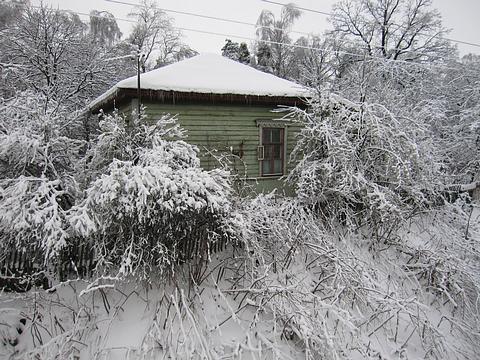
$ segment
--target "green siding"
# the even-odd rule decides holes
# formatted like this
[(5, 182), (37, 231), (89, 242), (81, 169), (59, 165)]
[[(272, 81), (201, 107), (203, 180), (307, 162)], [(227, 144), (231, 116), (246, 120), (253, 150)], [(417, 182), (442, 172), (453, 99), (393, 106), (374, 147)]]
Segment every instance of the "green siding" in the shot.
[[(170, 105), (154, 103), (145, 103), (147, 113), (150, 119), (155, 120), (165, 114), (178, 115), (178, 122), (187, 132), (188, 136), (187, 141), (198, 146), (200, 150), (201, 166), (208, 170), (217, 166), (218, 164), (214, 157), (208, 151), (226, 155), (232, 160), (232, 170), (243, 176), (246, 170), (247, 178), (260, 193), (284, 187), (283, 181), (277, 179), (260, 177), (260, 166), (257, 155), (257, 147), (259, 143), (259, 128), (256, 123), (257, 119), (267, 120), (280, 118), (281, 114), (271, 112), (272, 107), (209, 105)], [(295, 137), (299, 129), (297, 125), (288, 125), (287, 132), (287, 160), (295, 144)], [(243, 141), (243, 156), (241, 160), (231, 155), (230, 148), (232, 147), (234, 152), (238, 152)], [(291, 170), (292, 164), (287, 164), (287, 171)], [(286, 189), (285, 193), (292, 193), (291, 189)]]

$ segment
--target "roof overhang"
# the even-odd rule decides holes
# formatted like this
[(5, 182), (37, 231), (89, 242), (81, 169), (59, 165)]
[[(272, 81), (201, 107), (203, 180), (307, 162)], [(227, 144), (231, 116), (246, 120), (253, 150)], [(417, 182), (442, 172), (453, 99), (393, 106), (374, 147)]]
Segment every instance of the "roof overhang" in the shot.
[[(306, 107), (308, 98), (281, 96), (249, 95), (188, 92), (184, 92), (168, 90), (159, 90), (141, 89), (141, 95), (142, 101), (173, 105), (184, 104), (232, 105), (257, 106), (267, 106), (271, 107), (284, 106), (294, 106), (302, 108)], [(88, 107), (92, 113), (98, 113), (102, 108), (105, 112), (113, 109), (129, 103), (133, 99), (138, 98), (138, 93), (136, 89), (126, 88), (113, 88), (92, 102)]]

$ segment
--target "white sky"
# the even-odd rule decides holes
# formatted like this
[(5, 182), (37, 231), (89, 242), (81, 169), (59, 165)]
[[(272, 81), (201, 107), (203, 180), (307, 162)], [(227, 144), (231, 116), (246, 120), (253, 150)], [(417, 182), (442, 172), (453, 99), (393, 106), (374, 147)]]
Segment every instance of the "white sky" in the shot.
[[(280, 13), (281, 6), (257, 0), (157, 0), (160, 8), (182, 11), (217, 17), (232, 19), (251, 23), (255, 23), (262, 9), (269, 9), (276, 14)], [(445, 27), (451, 29), (450, 38), (480, 44), (480, 0), (433, 0), (433, 4), (441, 13)], [(255, 30), (253, 26), (243, 25), (204, 19), (186, 15), (167, 13), (175, 19), (175, 25), (179, 27), (239, 36), (254, 38)], [(133, 7), (126, 5), (111, 3), (104, 0), (43, 0), (44, 3), (63, 9), (67, 9), (79, 12), (87, 13), (91, 10), (108, 11), (118, 18), (126, 18)], [(250, 44), (250, 41), (231, 36), (204, 34), (188, 31), (184, 31), (184, 41), (197, 51), (202, 52), (219, 53), (227, 37), (237, 42), (244, 41)], [(302, 16), (295, 25), (293, 31), (321, 34), (330, 27), (326, 16), (317, 13), (303, 12)], [(325, 12), (330, 12), (332, 5), (337, 0), (275, 0), (282, 3), (293, 2), (298, 6)], [(457, 44), (461, 55), (471, 52), (480, 54), (480, 47)], [(118, 23), (124, 35), (129, 33), (132, 24), (119, 20)], [(38, 5), (41, 0), (32, 0), (32, 4)], [(122, 0), (131, 3), (138, 3), (138, 0)], [(291, 34), (294, 38), (301, 35)]]

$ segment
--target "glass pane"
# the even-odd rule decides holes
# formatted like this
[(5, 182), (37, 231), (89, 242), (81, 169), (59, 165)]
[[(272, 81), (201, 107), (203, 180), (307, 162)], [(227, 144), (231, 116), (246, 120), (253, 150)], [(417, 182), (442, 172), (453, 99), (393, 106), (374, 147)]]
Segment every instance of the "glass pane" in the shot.
[(273, 158), (277, 159), (281, 159), (282, 157), (282, 145), (274, 145), (272, 151), (273, 149)]
[(263, 174), (267, 175), (272, 173), (271, 168), (271, 162), (267, 160), (266, 161), (262, 161), (262, 170)]
[(282, 173), (282, 160), (278, 159), (280, 160), (274, 160), (274, 172), (275, 174), (279, 174)]
[(268, 146), (264, 146), (264, 152), (265, 150), (264, 157), (265, 159), (269, 159), (272, 158), (273, 155), (272, 150), (273, 150), (271, 145), (266, 145)]
[(267, 144), (271, 143), (271, 129), (267, 128), (263, 128), (262, 131), (262, 137), (263, 137), (262, 141), (264, 145)]
[(281, 143), (281, 129), (277, 128), (273, 129), (271, 129), (271, 142), (274, 143)]

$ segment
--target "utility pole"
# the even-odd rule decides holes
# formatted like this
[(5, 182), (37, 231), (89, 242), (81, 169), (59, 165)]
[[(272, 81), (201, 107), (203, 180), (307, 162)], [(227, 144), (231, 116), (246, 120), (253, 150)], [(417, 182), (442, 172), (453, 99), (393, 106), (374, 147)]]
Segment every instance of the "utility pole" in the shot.
[(141, 68), (143, 57), (144, 55), (141, 54), (140, 49), (138, 49), (137, 54), (137, 102), (138, 100), (137, 112), (138, 120), (140, 120), (141, 104)]

